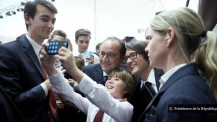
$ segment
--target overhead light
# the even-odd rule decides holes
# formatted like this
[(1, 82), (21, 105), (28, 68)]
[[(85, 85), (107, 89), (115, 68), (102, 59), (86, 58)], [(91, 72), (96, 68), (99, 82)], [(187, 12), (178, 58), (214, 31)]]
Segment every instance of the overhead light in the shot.
[(164, 11), (159, 11), (154, 14), (157, 15), (158, 15)]
[(17, 11), (20, 12), (25, 10), (22, 8), (18, 8)]
[(11, 11), (13, 12), (11, 13), (15, 15), (17, 13), (15, 11)]
[(11, 12), (9, 11), (5, 13), (7, 16), (12, 16)]
[(24, 8), (20, 8), (21, 11), (24, 11)]
[(21, 2), (21, 5), (25, 5), (25, 2)]

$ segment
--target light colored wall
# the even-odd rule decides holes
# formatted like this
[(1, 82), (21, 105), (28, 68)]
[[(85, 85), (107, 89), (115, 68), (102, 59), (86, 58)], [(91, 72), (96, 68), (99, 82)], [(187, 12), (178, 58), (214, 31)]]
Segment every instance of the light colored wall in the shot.
[[(144, 39), (144, 32), (138, 33), (138, 29), (145, 30), (147, 27), (150, 21), (154, 16), (155, 12), (176, 7), (185, 6), (186, 0), (55, 0), (54, 5), (58, 8), (58, 13), (56, 16), (57, 20), (55, 25), (55, 29), (59, 29), (63, 30), (67, 33), (73, 44), (76, 51), (77, 47), (74, 40), (74, 34), (77, 29), (81, 28), (85, 28), (90, 29), (92, 33), (92, 37), (90, 46), (90, 50), (95, 50), (95, 45), (99, 42), (103, 41), (106, 37), (111, 36), (116, 36), (122, 39), (126, 36), (134, 36), (138, 39)], [(18, 36), (26, 32), (25, 24), (23, 17), (23, 13), (17, 12), (17, 14), (13, 16), (5, 17), (4, 15), (4, 19), (0, 19), (0, 40), (4, 42), (4, 43), (13, 40)], [(24, 0), (0, 0), (0, 9), (14, 4)], [(189, 7), (197, 11), (198, 0), (190, 0)]]

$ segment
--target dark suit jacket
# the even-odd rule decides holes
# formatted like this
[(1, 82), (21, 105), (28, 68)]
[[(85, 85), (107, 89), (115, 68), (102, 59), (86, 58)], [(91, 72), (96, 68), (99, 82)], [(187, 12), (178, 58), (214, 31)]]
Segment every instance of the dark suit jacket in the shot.
[(217, 104), (217, 103), (208, 85), (207, 80), (203, 79), (198, 72), (195, 64), (188, 64), (175, 72), (164, 84), (161, 88), (157, 95), (154, 97), (148, 106), (145, 111), (146, 117), (145, 121), (148, 122), (155, 122), (159, 121), (164, 122), (202, 122), (206, 121), (209, 122), (213, 122), (217, 120), (217, 112), (211, 112), (213, 113), (207, 112), (201, 112), (197, 113), (181, 112), (182, 111), (176, 112), (169, 112), (168, 109), (168, 105), (177, 104), (185, 105), (206, 104)]
[(13, 102), (8, 96), (6, 92), (5, 92), (3, 87), (0, 84), (0, 109), (1, 121), (4, 122), (25, 122), (23, 117), (22, 116), (20, 112), (17, 108), (17, 107)]
[[(134, 113), (132, 118), (132, 122), (135, 122), (139, 120), (137, 119), (142, 119), (139, 117), (143, 117), (142, 115), (145, 109), (148, 105), (152, 99), (153, 97), (153, 96), (145, 86), (143, 90), (141, 90), (141, 79), (139, 78), (137, 78), (137, 82), (136, 89), (130, 101), (130, 102), (134, 107)], [(156, 82), (157, 87), (159, 87), (160, 83), (159, 82), (160, 77), (163, 75), (163, 71), (158, 69), (154, 69), (155, 80)]]
[(45, 79), (42, 73), (41, 66), (37, 57), (30, 43), (27, 39), (25, 35), (22, 35), (14, 41), (4, 44), (0, 45), (0, 79), (2, 85), (5, 89), (5, 90), (11, 99), (12, 98), (15, 103), (16, 104), (23, 115), (27, 122), (47, 122), (49, 118), (48, 115), (48, 106), (49, 108), (48, 100), (43, 89), (40, 85)]
[(105, 85), (105, 82), (103, 80), (103, 71), (100, 65), (101, 64), (89, 64), (83, 67), (83, 72), (86, 74), (92, 79), (98, 83), (101, 84)]

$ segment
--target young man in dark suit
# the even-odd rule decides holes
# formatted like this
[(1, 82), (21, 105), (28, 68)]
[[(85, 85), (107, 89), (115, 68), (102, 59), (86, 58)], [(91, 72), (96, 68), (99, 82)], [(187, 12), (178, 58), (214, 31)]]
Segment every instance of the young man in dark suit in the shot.
[(55, 21), (56, 21), (55, 15), (57, 12), (57, 10), (53, 4), (47, 1), (43, 0), (36, 0), (34, 1), (30, 1), (25, 4), (24, 13), (24, 17), (27, 30), (28, 33), (20, 36), (14, 41), (0, 45), (0, 79), (2, 85), (9, 96), (15, 103), (21, 112), (26, 122), (49, 122), (50, 120), (48, 96), (49, 96), (50, 84), (42, 70), (42, 67), (39, 58), (39, 53), (41, 49), (42, 44), (45, 39), (49, 38), (50, 34), (53, 30)]
[(147, 52), (144, 51), (145, 48), (148, 44), (148, 42), (135, 40), (126, 44), (126, 52), (123, 62), (124, 60), (124, 62), (129, 70), (133, 75), (137, 77), (138, 82), (137, 83), (136, 90), (133, 95), (131, 99), (131, 103), (133, 104), (134, 108), (134, 113), (132, 118), (132, 122), (134, 122), (138, 121), (142, 114), (144, 110), (152, 99), (153, 97), (158, 91), (160, 83), (159, 82), (160, 77), (163, 73), (163, 71), (161, 70), (155, 69), (150, 66), (150, 62), (149, 61)]

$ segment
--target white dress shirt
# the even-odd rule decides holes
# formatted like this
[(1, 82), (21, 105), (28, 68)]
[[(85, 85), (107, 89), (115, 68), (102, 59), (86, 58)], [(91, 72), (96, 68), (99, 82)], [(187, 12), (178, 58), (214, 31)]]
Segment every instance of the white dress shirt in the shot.
[(160, 83), (161, 83), (159, 88), (159, 90), (162, 86), (170, 77), (171, 76), (179, 69), (185, 66), (186, 65), (188, 64), (181, 64), (179, 65), (178, 65), (168, 71), (163, 75), (162, 75), (160, 79)]
[(157, 93), (158, 92), (156, 83), (155, 79), (154, 68), (152, 68), (148, 76), (147, 81), (145, 81), (145, 82), (149, 81), (148, 82), (152, 83), (152, 87), (155, 91)]
[[(40, 64), (41, 64), (40, 57), (39, 58), (40, 54), (40, 51), (42, 47), (40, 46), (42, 45), (40, 45), (36, 42), (27, 34), (26, 33), (26, 37), (32, 46), (35, 53), (36, 54)], [(43, 89), (45, 93), (45, 96), (49, 95), (48, 94), (48, 90), (45, 84), (43, 83), (40, 84)]]
[(116, 99), (114, 99), (108, 91), (103, 85), (99, 84), (98, 84), (86, 75), (85, 76), (85, 73), (83, 78), (78, 85), (79, 90), (86, 95), (87, 98), (82, 97), (81, 95), (75, 92), (68, 82), (60, 72), (49, 77), (50, 83), (51, 81), (52, 86), (51, 86), (53, 91), (58, 94), (65, 99), (73, 103), (82, 111), (87, 114), (87, 122), (93, 122), (94, 118), (96, 114), (99, 110), (99, 108), (103, 111), (105, 112), (102, 119), (102, 122), (131, 122), (131, 120), (133, 113), (133, 106), (127, 101), (120, 102), (120, 100)]
[(93, 64), (95, 64), (99, 63), (99, 58), (94, 52), (90, 51), (86, 50), (88, 51), (86, 51), (82, 53), (81, 53), (77, 51), (76, 51), (72, 54), (75, 56), (79, 56), (83, 58), (85, 62), (85, 65), (88, 65), (87, 57), (88, 59), (91, 54), (94, 58), (94, 60)]

